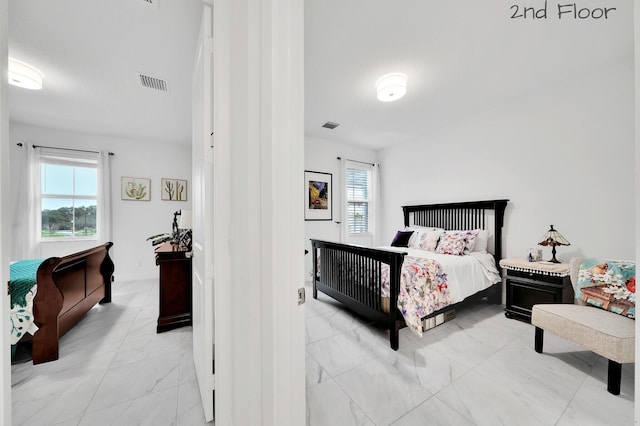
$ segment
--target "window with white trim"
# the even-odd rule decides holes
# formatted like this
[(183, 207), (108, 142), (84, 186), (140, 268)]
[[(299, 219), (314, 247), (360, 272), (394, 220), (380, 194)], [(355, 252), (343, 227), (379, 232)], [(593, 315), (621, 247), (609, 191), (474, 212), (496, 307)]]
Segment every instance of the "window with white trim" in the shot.
[(45, 148), (40, 148), (39, 162), (40, 182), (40, 194), (39, 199), (41, 215), (39, 235), (43, 241), (50, 240), (97, 239), (98, 197), (98, 174), (97, 169), (98, 153), (64, 150)]
[(371, 198), (373, 193), (371, 185), (372, 179), (372, 173), (371, 166), (366, 164), (358, 165), (350, 163), (345, 167), (346, 177), (347, 219), (347, 228), (349, 234), (362, 234), (369, 233), (372, 228), (371, 224), (372, 216), (372, 200)]

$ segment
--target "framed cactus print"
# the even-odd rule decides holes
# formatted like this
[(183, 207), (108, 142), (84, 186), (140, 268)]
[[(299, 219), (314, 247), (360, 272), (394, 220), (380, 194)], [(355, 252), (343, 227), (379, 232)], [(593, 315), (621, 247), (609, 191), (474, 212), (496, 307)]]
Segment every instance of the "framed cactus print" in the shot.
[(146, 178), (128, 177), (121, 177), (121, 200), (140, 201), (150, 201), (151, 189), (151, 179)]
[(166, 178), (161, 178), (161, 199), (167, 201), (187, 201), (187, 180), (174, 179)]

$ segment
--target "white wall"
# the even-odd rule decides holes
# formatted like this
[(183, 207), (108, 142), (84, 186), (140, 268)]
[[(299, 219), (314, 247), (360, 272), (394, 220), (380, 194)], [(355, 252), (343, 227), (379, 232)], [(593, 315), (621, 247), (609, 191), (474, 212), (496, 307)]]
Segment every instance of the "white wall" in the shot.
[[(332, 197), (333, 209), (331, 221), (305, 221), (305, 249), (311, 250), (310, 238), (332, 241), (340, 241), (340, 225), (336, 222), (341, 221), (341, 202), (339, 188), (343, 185), (340, 173), (340, 163), (337, 157), (352, 160), (374, 163), (378, 162), (377, 151), (338, 143), (322, 139), (306, 136), (305, 141), (305, 170), (332, 174), (333, 198)], [(307, 274), (306, 279), (310, 281), (311, 261), (311, 255), (306, 255), (305, 260), (305, 270)], [(339, 128), (333, 131), (340, 131)]]
[[(89, 150), (108, 150), (115, 154), (112, 158), (112, 172), (113, 246), (111, 256), (115, 264), (115, 281), (123, 281), (157, 277), (158, 272), (155, 264), (154, 249), (146, 238), (152, 235), (165, 232), (170, 233), (175, 210), (191, 208), (191, 144), (158, 144), (136, 140), (57, 130), (10, 122), (10, 133), (12, 169), (19, 170), (24, 159), (24, 151), (34, 144), (38, 145)], [(142, 177), (151, 179), (151, 201), (121, 201), (120, 190), (121, 176), (130, 177)], [(187, 186), (188, 202), (161, 201), (161, 178), (185, 179), (189, 181)], [(95, 241), (83, 242), (41, 243), (40, 257), (59, 256), (97, 245)], [(12, 173), (12, 189), (17, 187), (15, 180), (20, 173)], [(23, 147), (18, 147), (16, 143), (22, 143)], [(15, 200), (17, 194), (11, 194)], [(21, 238), (17, 234), (12, 238)]]
[[(574, 255), (598, 256), (631, 259), (635, 257), (634, 222), (635, 197), (634, 182), (634, 104), (633, 55), (630, 51), (628, 56), (615, 63), (592, 69), (565, 81), (551, 82), (542, 90), (480, 112), (470, 117), (460, 117), (457, 125), (427, 134), (413, 142), (380, 151), (384, 232), (391, 236), (403, 223), (399, 206), (406, 204), (508, 198), (504, 236), (506, 257), (525, 256), (527, 248), (535, 246), (551, 223), (571, 242), (571, 247), (558, 247), (558, 258), (564, 262)], [(550, 258), (550, 249), (543, 248), (544, 259)]]

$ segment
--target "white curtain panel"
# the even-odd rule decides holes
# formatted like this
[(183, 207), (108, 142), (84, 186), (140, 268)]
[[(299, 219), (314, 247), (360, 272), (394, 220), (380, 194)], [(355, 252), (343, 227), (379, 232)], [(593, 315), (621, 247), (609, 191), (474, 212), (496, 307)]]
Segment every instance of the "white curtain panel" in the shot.
[[(343, 243), (347, 242), (348, 230), (348, 224), (346, 194), (346, 178), (347, 160), (341, 159), (339, 162), (340, 173), (339, 180), (337, 187), (339, 190), (335, 193), (339, 195), (338, 206), (339, 218), (335, 221), (340, 223), (340, 242)], [(334, 188), (336, 188), (336, 184), (334, 181)]]
[(38, 202), (40, 195), (40, 171), (39, 164), (40, 148), (26, 145), (23, 160), (23, 166), (20, 171), (21, 175), (17, 190), (18, 196), (13, 217), (13, 237), (14, 245), (13, 260), (17, 260), (39, 258), (40, 254), (38, 242), (38, 233), (40, 229), (40, 207)]
[(99, 233), (98, 238), (100, 243), (104, 243), (112, 241), (112, 190), (111, 167), (111, 156), (109, 152), (105, 151), (99, 151), (97, 167), (98, 173), (98, 181), (97, 196), (100, 207), (98, 214), (98, 225)]
[(381, 217), (380, 188), (380, 168), (379, 164), (374, 164), (372, 167), (372, 205), (373, 220), (370, 222), (374, 225), (370, 231), (372, 234), (372, 242), (374, 247), (388, 244), (383, 243), (380, 228)]
[(29, 186), (28, 160), (27, 156), (30, 150), (28, 144), (20, 149), (20, 158), (16, 156), (10, 165), (12, 177), (17, 177), (13, 184), (13, 190), (15, 191), (16, 197), (11, 205), (12, 210), (11, 219), (11, 238), (12, 244), (9, 245), (10, 249), (10, 260), (13, 261), (23, 259), (26, 253), (26, 248), (25, 235), (28, 219), (25, 214), (29, 211), (25, 201), (29, 198), (27, 193)]

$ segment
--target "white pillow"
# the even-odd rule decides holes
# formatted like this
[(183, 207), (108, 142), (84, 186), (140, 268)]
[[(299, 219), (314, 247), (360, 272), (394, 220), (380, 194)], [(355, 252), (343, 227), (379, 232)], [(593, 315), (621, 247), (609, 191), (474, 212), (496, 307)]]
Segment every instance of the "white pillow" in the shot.
[(435, 251), (436, 248), (441, 237), (445, 232), (444, 230), (440, 229), (436, 229), (425, 232), (421, 232), (416, 243), (417, 247), (416, 248), (428, 251)]
[(478, 229), (478, 234), (475, 240), (473, 247), (471, 248), (471, 252), (487, 252), (488, 248), (489, 232), (486, 230)]
[(415, 225), (405, 227), (405, 231), (415, 231), (409, 240), (408, 247), (413, 248), (418, 248), (418, 242), (420, 239), (421, 234), (424, 234), (430, 231), (441, 230), (440, 228), (432, 227), (426, 227)]

